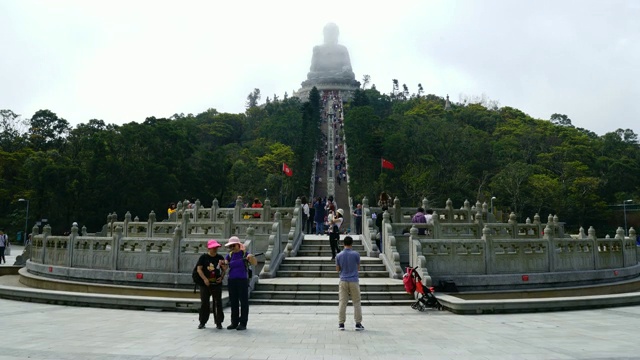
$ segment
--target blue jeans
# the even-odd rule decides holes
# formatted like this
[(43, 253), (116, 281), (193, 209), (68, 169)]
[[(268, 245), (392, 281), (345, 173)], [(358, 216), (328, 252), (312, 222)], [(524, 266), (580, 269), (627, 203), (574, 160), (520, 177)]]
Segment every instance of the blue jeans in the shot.
[(324, 226), (323, 222), (316, 222), (316, 235), (320, 235), (324, 233)]

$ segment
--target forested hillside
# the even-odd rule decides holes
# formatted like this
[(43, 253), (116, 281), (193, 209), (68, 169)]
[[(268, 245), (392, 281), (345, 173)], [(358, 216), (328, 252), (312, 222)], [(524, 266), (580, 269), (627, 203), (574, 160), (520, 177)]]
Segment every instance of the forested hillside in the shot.
[[(169, 118), (148, 118), (141, 123), (114, 125), (95, 119), (72, 128), (63, 117), (50, 110), (40, 110), (29, 118), (1, 109), (0, 138), (0, 223), (11, 235), (24, 228), (26, 204), (17, 199), (29, 199), (29, 228), (36, 220), (47, 219), (56, 233), (67, 231), (74, 220), (96, 232), (105, 222), (107, 214), (115, 211), (121, 219), (126, 211), (145, 220), (152, 209), (160, 220), (166, 218), (167, 203), (183, 199), (199, 199), (207, 207), (215, 197), (225, 207), (238, 196), (264, 198), (266, 192), (274, 204), (292, 205), (296, 196), (308, 194), (314, 151), (321, 146), (319, 93), (313, 92), (313, 101), (303, 103), (297, 98), (274, 98), (259, 106), (260, 95), (258, 88), (248, 96), (247, 111), (242, 114), (218, 113), (214, 108), (196, 115), (177, 114)], [(494, 206), (505, 212), (516, 212), (520, 222), (538, 212), (544, 219), (549, 213), (556, 214), (571, 226), (604, 226), (615, 205), (626, 199), (639, 199), (640, 153), (637, 136), (633, 131), (620, 129), (600, 136), (588, 130), (574, 127), (567, 115), (553, 114), (550, 121), (534, 119), (517, 109), (489, 104), (451, 104), (450, 110), (445, 110), (445, 99), (435, 96), (396, 91), (391, 94), (382, 94), (374, 88), (356, 92), (354, 99), (344, 109), (352, 196), (358, 201), (364, 196), (374, 199), (384, 190), (401, 199), (404, 206), (417, 206), (424, 196), (439, 207), (450, 197), (458, 207), (465, 199), (486, 201), (495, 196)], [(293, 178), (284, 177), (281, 169), (283, 161), (293, 169)], [(395, 170), (381, 169), (381, 157), (395, 164)]]
[[(352, 195), (359, 199), (365, 196), (375, 199), (382, 189), (400, 198), (405, 206), (418, 205), (421, 198), (426, 197), (436, 206), (443, 207), (447, 199), (451, 198), (460, 207), (466, 198), (473, 203), (477, 200), (489, 202), (495, 196), (494, 206), (506, 212), (515, 212), (520, 222), (538, 212), (545, 220), (548, 213), (557, 214), (572, 227), (603, 225), (614, 204), (619, 204), (625, 199), (637, 199), (640, 194), (640, 152), (637, 135), (630, 130), (619, 129), (600, 136), (588, 130), (574, 127), (567, 115), (553, 114), (550, 121), (534, 119), (518, 109), (477, 104), (451, 104), (450, 110), (445, 110), (445, 99), (431, 95), (423, 96), (397, 92), (390, 95), (381, 94), (375, 88), (357, 92), (346, 111), (345, 128), (348, 145)], [(395, 170), (381, 169), (381, 157), (395, 164)]]
[[(47, 219), (57, 234), (68, 230), (74, 220), (91, 231), (98, 231), (106, 221), (106, 215), (115, 211), (121, 219), (126, 211), (145, 220), (152, 209), (160, 220), (165, 219), (168, 203), (186, 199), (199, 199), (206, 207), (217, 197), (222, 207), (228, 205), (239, 195), (249, 198), (265, 196), (265, 188), (274, 205), (280, 202), (290, 204), (296, 196), (308, 192), (314, 150), (320, 142), (318, 94), (314, 106), (295, 98), (273, 99), (258, 107), (259, 92), (256, 88), (245, 114), (218, 113), (214, 108), (196, 115), (177, 114), (168, 119), (149, 117), (141, 123), (130, 123), (120, 126), (93, 119), (72, 129), (64, 118), (50, 110), (40, 110), (30, 118), (23, 118), (9, 110), (1, 110), (0, 139), (0, 205), (4, 210), (0, 215), (0, 225), (12, 235), (24, 229), (26, 204), (17, 199), (29, 199), (29, 228), (36, 220)], [(291, 167), (294, 175), (290, 178), (284, 176), (281, 171), (283, 161)]]

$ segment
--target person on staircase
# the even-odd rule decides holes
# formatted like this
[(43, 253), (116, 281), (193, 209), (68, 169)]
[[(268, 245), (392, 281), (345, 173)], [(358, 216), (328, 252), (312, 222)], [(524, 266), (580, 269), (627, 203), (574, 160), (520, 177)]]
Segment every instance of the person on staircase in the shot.
[(343, 216), (344, 212), (343, 209), (338, 209), (335, 216), (334, 216), (329, 225), (329, 237), (332, 255), (331, 261), (335, 259), (337, 253), (340, 253), (340, 248), (339, 250), (338, 244), (340, 233), (340, 228), (343, 222)]
[(314, 220), (316, 224), (316, 235), (320, 235), (324, 234), (324, 229), (325, 209), (325, 205), (323, 202), (321, 197), (317, 197), (316, 201), (313, 206), (315, 210)]

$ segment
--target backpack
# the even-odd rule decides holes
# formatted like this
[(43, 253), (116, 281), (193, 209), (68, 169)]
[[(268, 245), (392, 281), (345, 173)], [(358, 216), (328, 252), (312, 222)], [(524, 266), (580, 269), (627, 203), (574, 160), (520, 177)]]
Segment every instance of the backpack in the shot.
[[(198, 261), (194, 267), (193, 271), (192, 272), (192, 279), (195, 285), (194, 286), (194, 293), (196, 292), (196, 288), (199, 286), (205, 286), (204, 280), (202, 279), (197, 271), (199, 260)], [(216, 271), (216, 276), (220, 275), (219, 274), (218, 275)]]

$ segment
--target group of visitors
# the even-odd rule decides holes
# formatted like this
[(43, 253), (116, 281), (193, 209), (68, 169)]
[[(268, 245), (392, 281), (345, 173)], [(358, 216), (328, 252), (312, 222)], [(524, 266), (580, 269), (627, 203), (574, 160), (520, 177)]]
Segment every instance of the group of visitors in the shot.
[(249, 266), (257, 265), (257, 260), (253, 254), (247, 252), (237, 236), (232, 236), (225, 245), (229, 252), (224, 258), (217, 252), (221, 245), (217, 241), (212, 239), (208, 241), (207, 246), (208, 252), (200, 256), (196, 268), (204, 284), (200, 286), (201, 307), (199, 313), (199, 322), (198, 329), (204, 329), (212, 311), (210, 297), (213, 301), (213, 311), (215, 324), (217, 329), (223, 329), (224, 314), (222, 304), (222, 281), (228, 270), (228, 288), (231, 311), (231, 324), (226, 327), (230, 330), (246, 330), (248, 321), (249, 307)]
[[(232, 236), (225, 245), (229, 252), (225, 257), (217, 253), (218, 249), (223, 246), (216, 240), (212, 239), (207, 242), (207, 253), (201, 255), (196, 266), (196, 270), (202, 281), (200, 288), (200, 294), (201, 304), (198, 317), (199, 321), (198, 329), (205, 329), (212, 312), (217, 329), (223, 329), (224, 315), (222, 300), (222, 289), (224, 276), (228, 275), (228, 288), (231, 311), (231, 323), (227, 326), (228, 330), (242, 331), (247, 329), (249, 310), (249, 274), (248, 267), (257, 265), (257, 258), (246, 250), (238, 237)], [(352, 249), (353, 238), (347, 235), (344, 239), (344, 250), (335, 256), (336, 269), (340, 276), (339, 289), (338, 330), (345, 330), (346, 310), (349, 299), (351, 299), (354, 309), (355, 331), (365, 330), (362, 323), (361, 297), (359, 285), (360, 254)], [(341, 215), (343, 209), (338, 209), (337, 213)]]

